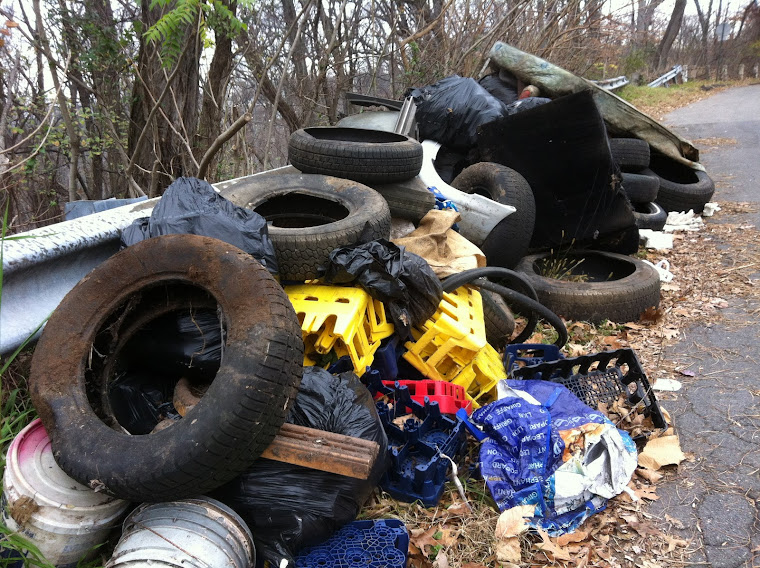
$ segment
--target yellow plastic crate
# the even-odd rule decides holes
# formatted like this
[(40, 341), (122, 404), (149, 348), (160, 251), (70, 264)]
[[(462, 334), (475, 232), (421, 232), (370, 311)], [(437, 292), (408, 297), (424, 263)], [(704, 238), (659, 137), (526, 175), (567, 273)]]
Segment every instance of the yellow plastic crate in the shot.
[(300, 321), (305, 347), (304, 365), (313, 365), (317, 363), (307, 355), (313, 353), (328, 354), (332, 349), (340, 357), (346, 355), (350, 357), (356, 373), (361, 376), (372, 362), (381, 340), (393, 334), (393, 325), (387, 322), (382, 304), (371, 298), (366, 292), (359, 288), (304, 284), (284, 287)]
[(508, 378), (500, 354), (488, 343), (484, 348), (478, 353), (470, 364), (463, 368), (451, 382), (463, 386), (467, 397), (472, 403), (474, 410), (497, 399), (497, 382)]
[(470, 364), (480, 350), (487, 345), (483, 315), (482, 299), (479, 292), (472, 288), (466, 286), (459, 288), (451, 293), (445, 293), (436, 313), (419, 328), (412, 328), (412, 334), (415, 341), (405, 343), (407, 350), (403, 357), (428, 378), (451, 381), (465, 367)]

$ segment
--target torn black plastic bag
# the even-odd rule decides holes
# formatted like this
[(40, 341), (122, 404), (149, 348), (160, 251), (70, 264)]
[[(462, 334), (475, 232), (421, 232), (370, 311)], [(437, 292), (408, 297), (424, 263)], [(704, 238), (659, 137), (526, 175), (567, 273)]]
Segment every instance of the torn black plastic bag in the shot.
[(410, 328), (422, 323), (434, 314), (443, 296), (441, 283), (426, 261), (418, 255), (409, 252), (393, 243), (381, 239), (360, 245), (344, 247), (334, 250), (329, 256), (329, 262), (324, 278), (325, 282), (339, 284), (358, 284), (374, 298), (383, 302), (395, 327), (395, 332), (405, 339), (411, 337)]
[(481, 78), (478, 83), (492, 95), (506, 105), (508, 105), (518, 100), (518, 93), (516, 87), (516, 80), (510, 83), (502, 79), (498, 73), (492, 73)]
[(431, 139), (451, 148), (466, 151), (477, 143), (477, 127), (485, 123), (490, 122), (505, 115), (504, 104), (492, 95), (473, 79), (454, 75), (441, 80), (435, 84), (412, 90), (410, 94), (416, 104), (416, 118), (421, 139)]
[(628, 254), (638, 249), (638, 234), (632, 209), (619, 183), (620, 176), (613, 163), (603, 121), (589, 92), (570, 95), (482, 126), (478, 138), (478, 152), (480, 160), (500, 163), (518, 171), (528, 182), (534, 193), (536, 205), (536, 220), (530, 248), (589, 247)]
[(387, 439), (370, 393), (352, 372), (335, 376), (318, 367), (306, 367), (296, 400), (288, 419), (290, 423), (378, 442), (381, 450), (368, 480), (361, 480), (264, 459), (258, 460), (250, 470), (215, 492), (213, 496), (234, 509), (250, 527), (254, 537), (259, 567), (267, 560), (270, 566), (280, 567), (285, 559), (288, 567), (295, 567), (293, 557), (304, 547), (323, 542), (343, 525), (354, 520), (387, 467)]
[(149, 238), (170, 234), (192, 234), (216, 238), (237, 247), (253, 256), (273, 274), (278, 273), (277, 262), (273, 245), (268, 235), (266, 220), (256, 212), (235, 205), (218, 194), (207, 181), (189, 177), (180, 177), (169, 186), (148, 218), (138, 219), (121, 232), (121, 244), (123, 248)]

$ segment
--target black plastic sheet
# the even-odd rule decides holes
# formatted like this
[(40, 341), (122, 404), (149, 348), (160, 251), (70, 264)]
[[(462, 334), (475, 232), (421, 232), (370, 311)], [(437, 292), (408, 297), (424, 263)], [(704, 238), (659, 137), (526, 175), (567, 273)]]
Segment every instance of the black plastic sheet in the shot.
[(466, 151), (477, 143), (477, 127), (497, 119), (505, 115), (504, 104), (492, 95), (473, 79), (454, 75), (441, 80), (435, 84), (412, 90), (411, 94), (416, 104), (416, 118), (421, 139), (431, 139), (451, 148)]
[(383, 302), (395, 327), (395, 332), (403, 338), (409, 337), (411, 328), (425, 321), (434, 314), (443, 296), (442, 288), (439, 280), (426, 261), (419, 256), (383, 239), (359, 245), (344, 247), (334, 250), (329, 257), (329, 262), (324, 279), (327, 283), (344, 284), (358, 284), (374, 298)]
[(498, 73), (492, 73), (481, 78), (478, 82), (486, 91), (506, 105), (517, 101), (518, 97), (518, 93), (516, 87), (516, 82), (510, 83), (502, 79)]
[(361, 480), (263, 459), (258, 460), (250, 470), (215, 492), (213, 496), (234, 509), (248, 524), (254, 536), (258, 566), (266, 561), (277, 568), (285, 558), (290, 566), (295, 566), (293, 558), (301, 548), (323, 542), (343, 525), (354, 520), (364, 502), (378, 483), (387, 466), (387, 439), (370, 392), (351, 371), (337, 376), (317, 367), (306, 367), (294, 406), (287, 421), (291, 423), (378, 442), (380, 446), (378, 457), (369, 479)]
[(620, 175), (613, 162), (603, 120), (589, 91), (566, 96), (482, 126), (479, 130), (478, 151), (480, 160), (499, 163), (514, 169), (524, 176), (534, 193), (536, 205), (536, 220), (530, 248), (537, 249), (572, 247), (587, 247), (629, 254), (638, 250), (638, 234), (632, 209), (620, 185)]
[(277, 263), (273, 245), (268, 235), (266, 220), (256, 212), (235, 205), (218, 194), (207, 181), (189, 177), (180, 177), (169, 186), (148, 218), (138, 219), (121, 232), (121, 243), (123, 248), (149, 238), (170, 234), (192, 234), (216, 238), (237, 247), (253, 256), (273, 274), (277, 273)]

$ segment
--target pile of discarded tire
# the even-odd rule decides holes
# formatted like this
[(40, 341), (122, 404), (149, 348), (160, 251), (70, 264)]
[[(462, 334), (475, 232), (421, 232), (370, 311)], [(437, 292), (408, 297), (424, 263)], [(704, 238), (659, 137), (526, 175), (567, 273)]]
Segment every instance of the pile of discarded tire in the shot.
[[(646, 141), (629, 138), (606, 138), (601, 120), (594, 116), (596, 152), (601, 148), (606, 171), (597, 181), (613, 219), (605, 236), (591, 230), (582, 246), (544, 247), (567, 226), (583, 226), (585, 210), (548, 227), (547, 211), (562, 211), (564, 195), (556, 188), (551, 205), (541, 201), (525, 176), (538, 180), (539, 160), (527, 174), (502, 163), (466, 159), (453, 148), (444, 149), (438, 165), (417, 140), (395, 132), (343, 127), (313, 127), (293, 132), (288, 148), (291, 166), (227, 183), (218, 193), (205, 181), (181, 177), (148, 216), (122, 232), (123, 249), (97, 267), (73, 288), (50, 317), (34, 352), (29, 389), (41, 421), (23, 437), (65, 482), (112, 526), (127, 511), (127, 502), (142, 503), (128, 515), (109, 567), (155, 560), (171, 565), (204, 566), (234, 558), (230, 566), (248, 568), (263, 560), (278, 566), (325, 539), (356, 517), (364, 500), (378, 485), (396, 498), (434, 506), (441, 497), (451, 463), (465, 454), (467, 414), (497, 401), (511, 371), (504, 351), (529, 341), (541, 320), (553, 330), (554, 347), (560, 348), (569, 340), (565, 320), (630, 322), (660, 304), (660, 275), (650, 265), (626, 254), (639, 228), (662, 230), (668, 210), (701, 209), (714, 192), (709, 176), (651, 152)], [(442, 214), (439, 209), (456, 212), (457, 224), (434, 234), (430, 248), (412, 253), (390, 239), (395, 224), (414, 234), (422, 220)], [(433, 260), (450, 253), (456, 236), (470, 242), (472, 269), (435, 272)], [(6, 522), (33, 539), (44, 524), (44, 510), (22, 511), (22, 500), (10, 507)], [(335, 444), (334, 460), (315, 458), (295, 443)], [(613, 160), (621, 172), (623, 192), (605, 176)], [(82, 555), (107, 538), (107, 529), (80, 546)], [(78, 560), (58, 555), (40, 541), (40, 551), (63, 564)], [(443, 181), (443, 154), (457, 164)], [(318, 430), (325, 438), (312, 439), (295, 427)], [(537, 110), (552, 103), (546, 99), (524, 107)], [(18, 500), (15, 482), (8, 482), (7, 494)], [(576, 209), (591, 193), (573, 196)], [(183, 542), (167, 553), (167, 538)], [(594, 106), (585, 95), (572, 104)], [(62, 501), (60, 510), (85, 506)]]

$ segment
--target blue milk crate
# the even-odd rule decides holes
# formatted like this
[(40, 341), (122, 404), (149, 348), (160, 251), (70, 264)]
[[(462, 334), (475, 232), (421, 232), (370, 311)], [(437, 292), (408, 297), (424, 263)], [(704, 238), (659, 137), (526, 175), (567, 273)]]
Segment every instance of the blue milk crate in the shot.
[(564, 358), (556, 345), (548, 344), (523, 343), (521, 344), (511, 344), (506, 346), (504, 357), (504, 364), (509, 378), (513, 378), (513, 373), (518, 369), (524, 366), (531, 366), (550, 361), (555, 361)]
[[(378, 412), (388, 438), (388, 448), (391, 465), (380, 481), (380, 486), (394, 498), (405, 502), (421, 501), (424, 506), (435, 506), (440, 500), (451, 464), (441, 453), (456, 461), (463, 453), (466, 441), (466, 431), (461, 421), (441, 414), (438, 403), (429, 401), (426, 396), (424, 405), (413, 401), (407, 388), (402, 386), (396, 389), (393, 402), (389, 404), (381, 402), (377, 403)], [(406, 419), (402, 428), (393, 423), (394, 419), (412, 414)]]
[(409, 536), (402, 521), (394, 519), (355, 521), (344, 526), (327, 541), (322, 544), (302, 549), (295, 561), (297, 568), (405, 568), (407, 563)]

